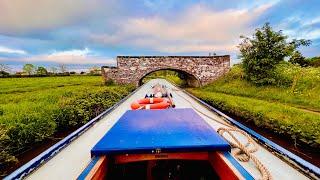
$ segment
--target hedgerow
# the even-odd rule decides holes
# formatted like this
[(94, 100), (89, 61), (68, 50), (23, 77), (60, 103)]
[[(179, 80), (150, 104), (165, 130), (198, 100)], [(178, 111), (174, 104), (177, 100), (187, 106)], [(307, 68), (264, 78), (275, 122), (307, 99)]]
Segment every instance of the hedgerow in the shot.
[(101, 77), (55, 77), (41, 78), (19, 79), (0, 79), (0, 165), (0, 172), (4, 173), (5, 168), (17, 162), (17, 155), (33, 147), (36, 144), (54, 136), (55, 133), (66, 130), (78, 127), (84, 124), (105, 110), (113, 105), (131, 92), (135, 88), (132, 86), (104, 86)]
[(54, 112), (52, 117), (57, 124), (58, 128), (67, 128), (72, 127), (79, 124), (83, 124), (87, 122), (94, 117), (98, 115), (103, 111), (109, 107), (110, 107), (127, 95), (132, 89), (132, 87), (121, 87), (115, 86), (117, 87), (113, 87), (106, 89), (100, 89), (94, 92), (84, 93), (86, 94), (77, 95), (76, 98), (64, 98), (59, 102), (60, 108), (55, 111)]

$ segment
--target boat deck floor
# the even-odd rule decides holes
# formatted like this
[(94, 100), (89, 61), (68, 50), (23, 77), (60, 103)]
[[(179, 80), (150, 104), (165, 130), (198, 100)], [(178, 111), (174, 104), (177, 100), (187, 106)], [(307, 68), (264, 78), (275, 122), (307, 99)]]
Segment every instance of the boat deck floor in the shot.
[[(154, 79), (145, 84), (135, 93), (111, 112), (67, 146), (39, 168), (29, 175), (28, 174), (27, 179), (52, 179), (76, 179), (78, 176), (91, 160), (90, 151), (93, 147), (104, 135), (130, 107), (131, 102), (144, 97), (146, 93), (151, 93), (151, 86), (159, 83), (167, 86), (173, 95), (173, 99), (176, 105), (176, 108), (191, 108), (196, 109), (196, 111), (215, 131), (219, 128), (224, 126), (212, 120), (211, 118), (223, 120), (223, 119), (196, 101), (191, 97), (167, 81), (162, 79)], [(309, 179), (304, 175), (279, 158), (269, 151), (263, 146), (259, 144), (259, 150), (253, 154), (270, 170), (273, 179)], [(253, 162), (250, 161), (245, 163), (241, 162), (240, 163), (251, 175), (257, 179), (260, 179), (260, 174)], [(245, 138), (240, 134), (236, 134), (240, 141), (245, 142)]]

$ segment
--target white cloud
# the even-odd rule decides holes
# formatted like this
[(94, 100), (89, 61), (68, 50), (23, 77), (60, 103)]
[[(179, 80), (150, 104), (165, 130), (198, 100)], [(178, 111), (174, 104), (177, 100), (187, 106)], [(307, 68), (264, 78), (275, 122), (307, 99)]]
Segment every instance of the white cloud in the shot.
[(76, 49), (65, 51), (55, 51), (52, 53), (48, 55), (48, 57), (55, 58), (60, 57), (71, 56), (80, 57), (78, 56), (83, 57), (84, 57), (88, 55), (91, 51), (87, 48), (83, 49)]
[[(99, 46), (105, 45), (122, 49), (126, 47), (151, 50), (167, 53), (204, 53), (213, 52), (233, 53), (237, 51), (237, 46), (240, 34), (250, 34), (253, 30), (250, 24), (274, 4), (258, 5), (250, 8), (217, 10), (212, 10), (201, 3), (190, 7), (170, 14), (176, 14), (171, 17), (164, 13), (153, 13), (156, 15), (143, 17), (138, 13), (133, 16), (127, 16), (126, 13), (109, 16), (105, 15), (113, 10), (117, 1), (113, 0), (108, 0), (104, 1), (96, 0), (89, 1), (83, 0), (76, 1), (72, 0), (66, 0), (62, 2), (53, 0), (43, 0), (40, 2), (36, 0), (0, 0), (0, 34), (32, 32), (36, 35), (39, 30), (47, 30), (53, 29), (57, 30), (54, 37), (59, 37), (60, 33), (67, 37), (64, 39), (73, 43), (92, 43)], [(21, 58), (22, 61), (38, 62), (39, 61), (46, 61), (62, 63), (102, 63), (115, 62), (112, 58), (99, 56), (86, 47), (85, 49), (73, 49), (66, 51), (55, 51), (48, 53)], [(69, 28), (75, 28), (77, 32), (85, 32), (83, 36), (79, 37), (73, 34), (66, 34)], [(145, 0), (145, 5), (150, 8), (156, 8), (154, 1)], [(91, 21), (89, 22), (90, 26), (83, 26), (89, 18)], [(108, 2), (108, 6), (104, 6), (104, 2)], [(61, 41), (61, 39), (56, 38), (53, 40)], [(79, 25), (79, 29), (73, 26)], [(87, 42), (87, 36), (91, 41)], [(167, 1), (160, 1), (166, 4)], [(65, 43), (63, 39), (61, 43)]]
[(308, 20), (304, 19), (305, 20), (300, 19), (301, 24), (304, 26), (309, 26), (320, 23), (320, 16), (316, 17), (312, 17), (314, 18)]
[[(312, 26), (320, 23), (320, 16), (316, 17), (308, 18), (303, 18), (299, 16), (291, 16), (282, 21), (278, 26), (280, 27), (278, 28), (284, 29), (284, 34), (288, 35), (289, 39), (312, 39), (310, 40), (319, 39), (320, 37), (320, 30), (319, 28), (315, 28)], [(295, 23), (299, 24), (299, 26), (295, 25), (296, 26), (292, 26), (292, 24), (297, 24)]]
[(31, 32), (36, 32), (40, 30), (49, 30), (76, 24), (80, 22), (86, 22), (89, 18), (94, 16), (99, 12), (105, 12), (106, 14), (110, 13), (115, 5), (115, 0), (107, 0), (103, 1), (99, 0), (61, 0), (63, 1), (55, 0), (0, 0), (0, 33), (16, 35), (17, 34), (23, 34)]
[(7, 48), (9, 47), (0, 46), (0, 53), (3, 53), (16, 54), (24, 55), (28, 53), (27, 52), (23, 50), (17, 49)]
[(90, 50), (91, 49), (86, 48), (84, 49), (76, 49), (65, 51), (54, 51), (53, 53), (49, 54), (40, 55), (27, 58), (25, 59), (28, 61), (43, 61), (60, 63), (75, 64), (97, 64), (101, 63), (112, 64), (116, 62), (111, 58), (107, 57), (102, 57), (95, 54)]
[(0, 58), (0, 61), (12, 61), (12, 60), (16, 61), (32, 63), (41, 62), (49, 62), (65, 64), (106, 64), (113, 65), (116, 63), (115, 59), (108, 57), (100, 56), (96, 54), (93, 53), (90, 49), (86, 48), (84, 49), (76, 49), (65, 51), (54, 51), (53, 53), (47, 54), (34, 55), (29, 57), (13, 58), (15, 59), (9, 58)]
[(274, 4), (265, 4), (253, 9), (229, 9), (221, 11), (214, 11), (202, 5), (195, 5), (169, 19), (161, 16), (157, 16), (136, 18), (130, 18), (124, 21), (118, 22), (119, 27), (117, 32), (113, 34), (92, 34), (91, 39), (99, 43), (122, 45), (129, 45), (135, 47), (150, 48), (162, 52), (178, 53), (189, 52), (235, 51), (240, 34), (247, 34), (252, 31), (250, 24), (264, 12)]

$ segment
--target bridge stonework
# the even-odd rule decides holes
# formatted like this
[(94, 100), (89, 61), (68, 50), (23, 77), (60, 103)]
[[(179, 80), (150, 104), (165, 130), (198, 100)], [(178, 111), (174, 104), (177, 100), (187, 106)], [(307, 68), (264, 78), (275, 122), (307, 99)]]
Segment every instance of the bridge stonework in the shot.
[(102, 66), (102, 74), (106, 82), (113, 81), (117, 84), (135, 84), (137, 87), (139, 84), (141, 79), (150, 73), (155, 71), (162, 70), (174, 70), (182, 73), (187, 75), (187, 81), (190, 86), (200, 86), (205, 85), (213, 81), (224, 74), (229, 71), (230, 67), (230, 55), (226, 55), (222, 56), (117, 56), (117, 67)]

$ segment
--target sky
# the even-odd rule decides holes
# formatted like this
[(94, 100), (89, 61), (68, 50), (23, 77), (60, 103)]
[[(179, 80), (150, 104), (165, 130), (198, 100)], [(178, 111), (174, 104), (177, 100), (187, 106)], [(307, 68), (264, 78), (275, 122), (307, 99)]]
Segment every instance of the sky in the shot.
[(300, 38), (313, 40), (311, 46), (300, 49), (305, 57), (320, 56), (320, 0), (210, 0), (152, 0), (36, 0), (0, 0), (0, 63), (10, 65), (15, 70), (20, 70), (23, 64), (28, 63), (49, 67), (59, 64), (67, 64), (77, 69), (97, 65), (115, 65), (117, 55), (207, 55), (214, 52), (218, 55), (230, 54), (232, 63), (239, 62), (238, 56), (239, 52), (237, 46), (240, 41), (240, 35), (251, 36), (256, 28), (260, 27), (268, 21), (275, 30), (283, 30), (283, 34), (288, 35), (289, 39)]

